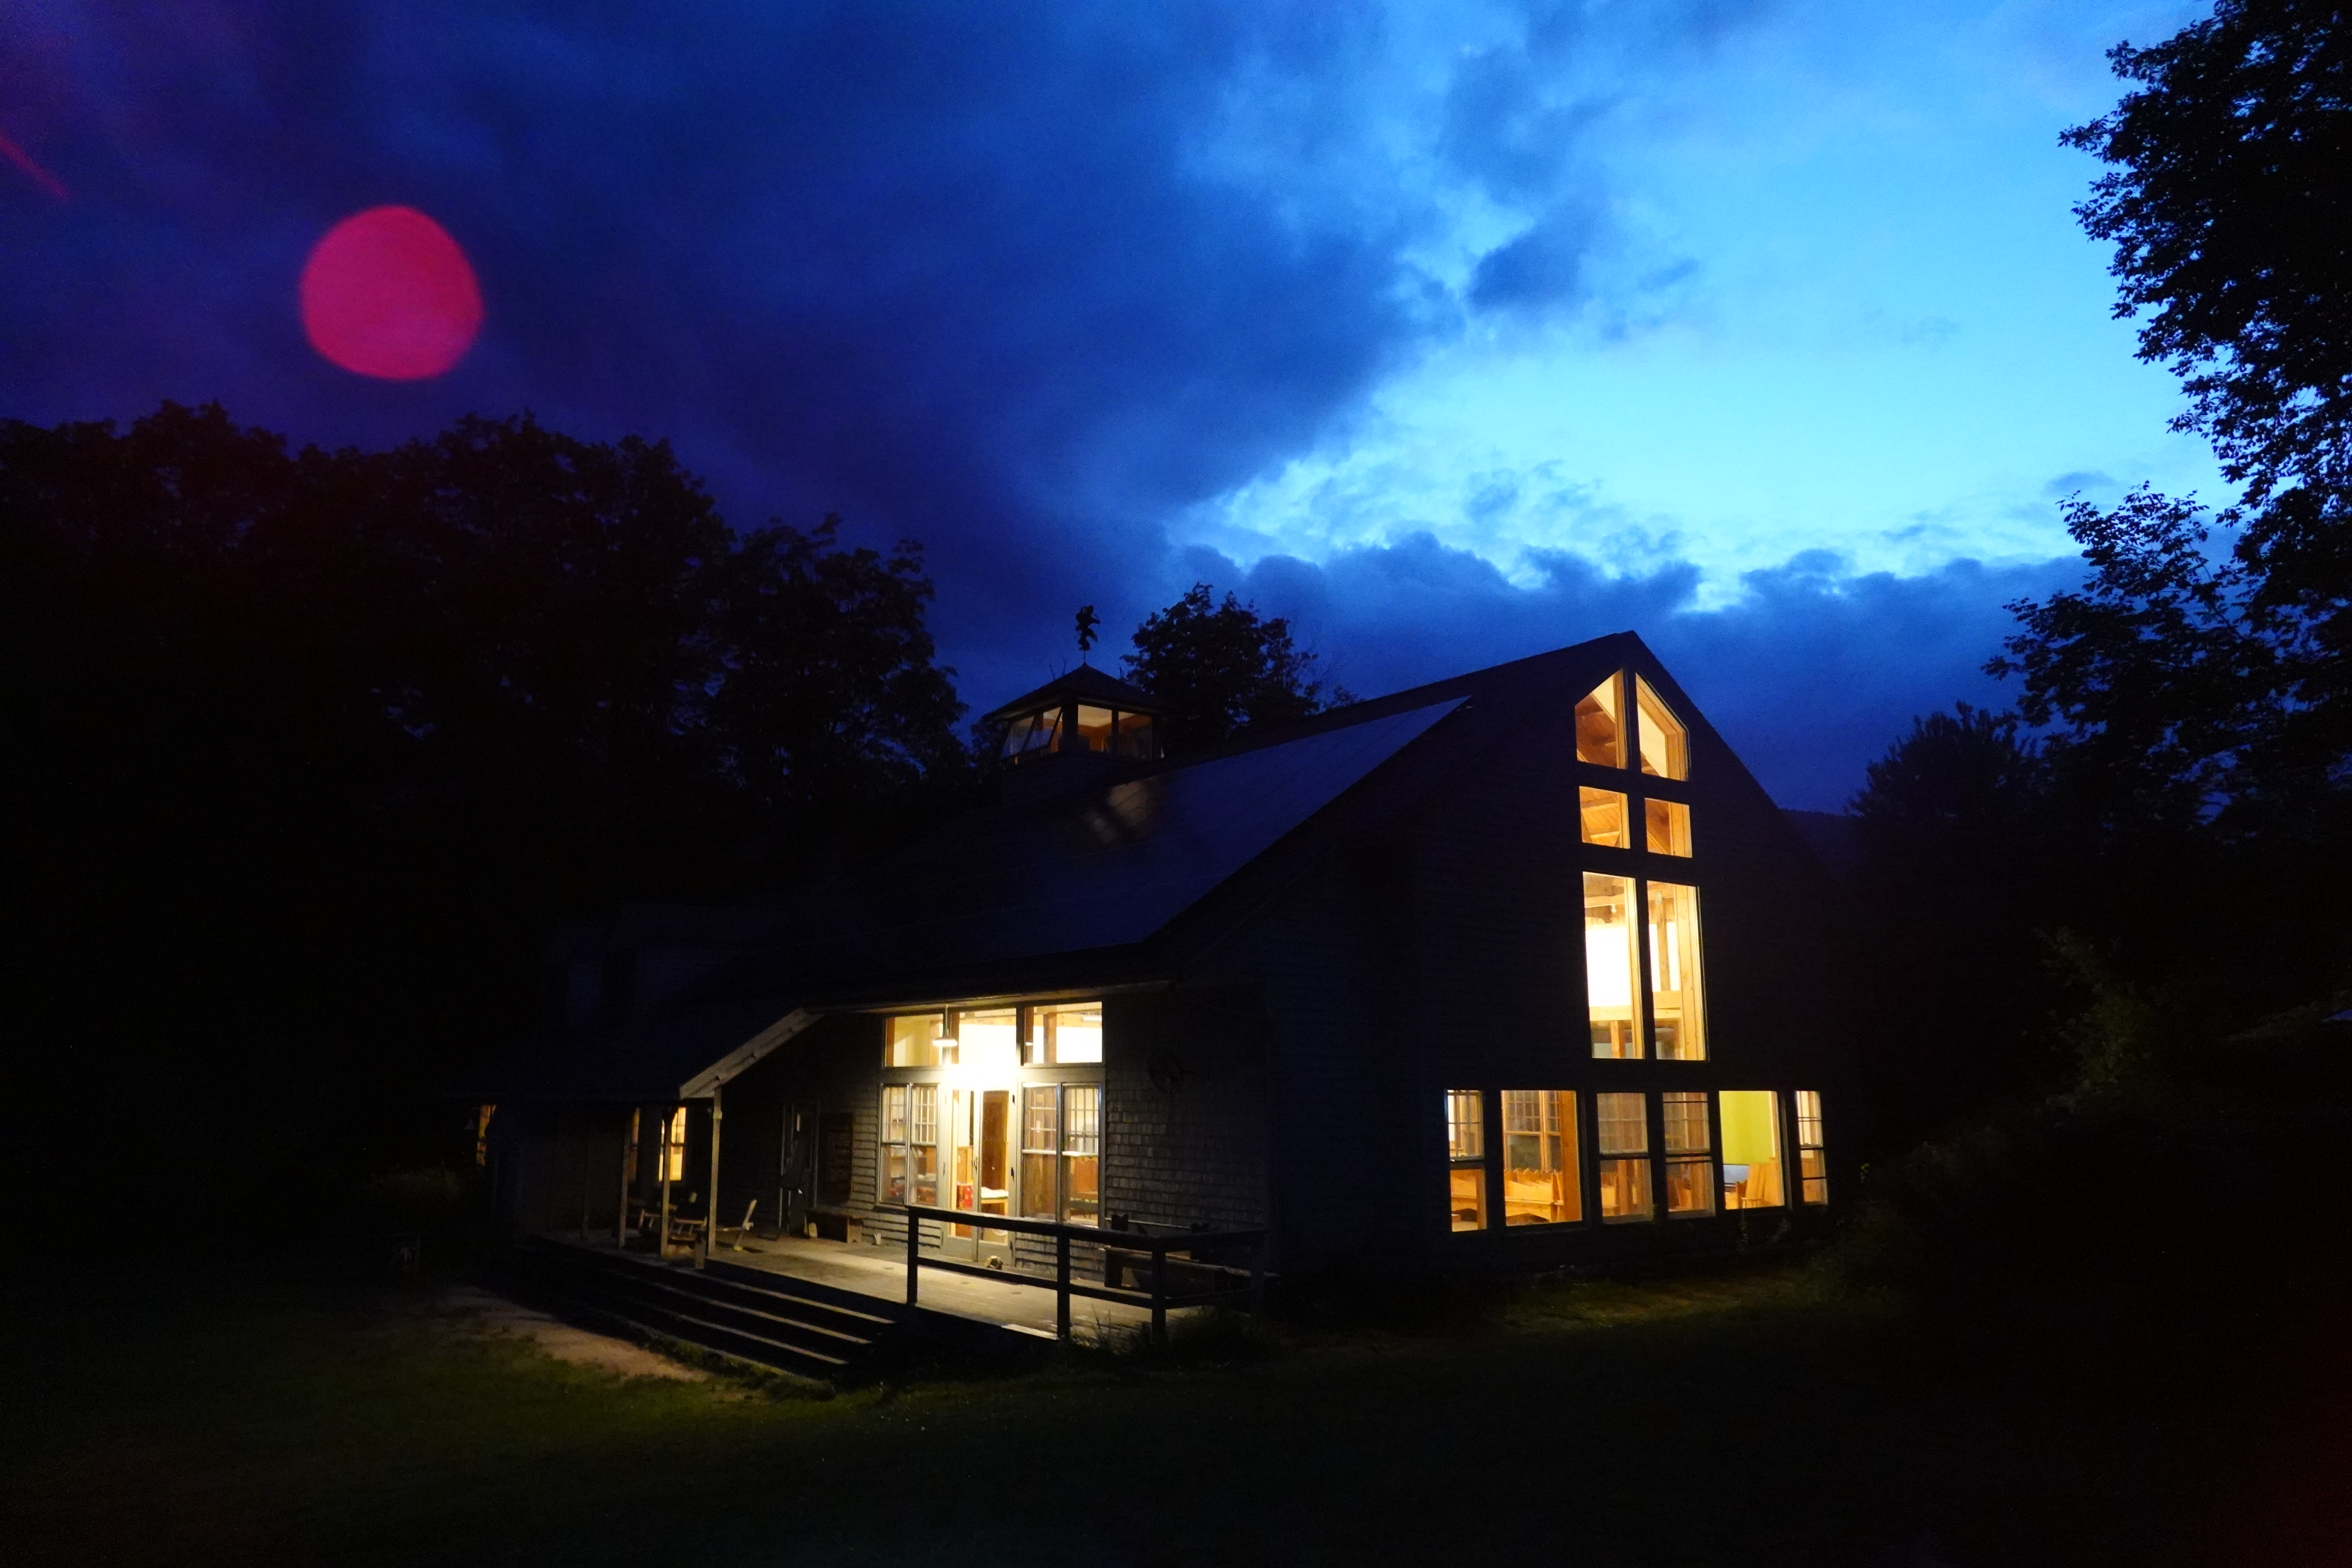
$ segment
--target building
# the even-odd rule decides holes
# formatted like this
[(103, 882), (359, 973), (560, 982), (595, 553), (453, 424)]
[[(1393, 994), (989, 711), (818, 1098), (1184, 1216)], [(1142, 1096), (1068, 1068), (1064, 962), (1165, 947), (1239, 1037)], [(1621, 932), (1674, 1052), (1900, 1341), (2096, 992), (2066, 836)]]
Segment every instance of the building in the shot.
[(1848, 1061), (1869, 1027), (1843, 1000), (1827, 877), (1780, 812), (1640, 639), (1628, 632), (1359, 704), (1199, 755), (1167, 761), (1149, 696), (1085, 667), (992, 714), (1004, 732), (998, 798), (874, 869), (726, 922), (646, 920), (604, 946), (575, 942), (563, 984), (577, 1028), (486, 1064), (466, 1088), (482, 1101), (499, 1211), (523, 1230), (604, 1230), (662, 1202), (753, 1226), (903, 1247), (909, 1203), (974, 1216), (924, 1228), (924, 1250), (981, 1267), (1037, 1268), (1052, 1244), (986, 1226), (997, 1215), (1109, 1229), (1264, 1227), (1277, 1272), (1370, 1265), (1528, 1270), (1667, 1251), (1727, 1249), (1803, 1232), (1853, 1189), (1837, 1137), (1850, 1107)]

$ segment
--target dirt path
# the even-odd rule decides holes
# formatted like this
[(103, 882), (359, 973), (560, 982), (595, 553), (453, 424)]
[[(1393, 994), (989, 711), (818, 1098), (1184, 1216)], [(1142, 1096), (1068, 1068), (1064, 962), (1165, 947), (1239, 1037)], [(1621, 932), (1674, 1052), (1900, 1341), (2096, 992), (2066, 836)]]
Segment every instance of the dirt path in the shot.
[(688, 1382), (707, 1381), (711, 1374), (623, 1339), (582, 1329), (474, 1286), (456, 1285), (443, 1290), (436, 1297), (436, 1309), (469, 1331), (524, 1338), (555, 1359), (632, 1377), (658, 1377)]

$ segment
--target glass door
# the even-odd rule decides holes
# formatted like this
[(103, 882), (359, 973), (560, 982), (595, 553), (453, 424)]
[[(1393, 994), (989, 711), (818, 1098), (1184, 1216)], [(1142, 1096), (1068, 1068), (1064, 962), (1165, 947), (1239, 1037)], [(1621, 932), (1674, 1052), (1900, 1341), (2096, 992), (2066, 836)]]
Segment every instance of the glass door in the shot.
[[(950, 1178), (947, 1206), (979, 1215), (1007, 1215), (1011, 1213), (1010, 1142), (1013, 1095), (1011, 1090), (953, 1090), (949, 1094), (944, 1141)], [(971, 1225), (956, 1224), (948, 1226), (940, 1248), (942, 1256), (999, 1267), (1011, 1266), (1010, 1233)]]

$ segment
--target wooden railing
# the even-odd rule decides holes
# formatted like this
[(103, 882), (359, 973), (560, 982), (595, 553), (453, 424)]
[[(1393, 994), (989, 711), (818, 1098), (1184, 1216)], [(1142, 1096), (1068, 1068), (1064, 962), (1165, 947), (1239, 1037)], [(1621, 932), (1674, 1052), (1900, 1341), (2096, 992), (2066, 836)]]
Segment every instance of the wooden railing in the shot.
[[(1118, 1229), (908, 1205), (900, 1209), (908, 1217), (906, 1302), (918, 1305), (919, 1269), (925, 1268), (1055, 1289), (1057, 1338), (1071, 1338), (1071, 1300), (1074, 1295), (1149, 1308), (1154, 1341), (1165, 1342), (1169, 1309), (1204, 1304), (1232, 1305), (1239, 1288), (1181, 1291), (1170, 1290), (1170, 1254), (1188, 1254), (1187, 1268), (1236, 1280), (1247, 1273), (1246, 1302), (1253, 1314), (1263, 1305), (1265, 1229), (1194, 1231)], [(921, 1255), (921, 1226), (926, 1220), (939, 1225), (1054, 1237), (1056, 1267), (1053, 1279)], [(1125, 1261), (1109, 1261), (1104, 1284), (1081, 1283), (1070, 1277), (1073, 1243), (1100, 1247), (1108, 1261), (1125, 1253), (1149, 1257), (1150, 1289), (1123, 1288), (1115, 1282), (1126, 1273)], [(1251, 1260), (1247, 1268), (1198, 1257), (1198, 1252), (1246, 1247)]]

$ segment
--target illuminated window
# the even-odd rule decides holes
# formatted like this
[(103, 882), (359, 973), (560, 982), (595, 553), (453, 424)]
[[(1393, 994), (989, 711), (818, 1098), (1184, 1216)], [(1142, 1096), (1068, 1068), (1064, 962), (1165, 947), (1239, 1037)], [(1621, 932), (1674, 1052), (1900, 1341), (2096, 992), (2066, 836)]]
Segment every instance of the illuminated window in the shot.
[(1627, 797), (1622, 793), (1580, 786), (1580, 835), (1582, 843), (1614, 847), (1629, 847), (1626, 825)]
[(1722, 1179), (1724, 1208), (1729, 1210), (1782, 1206), (1785, 1203), (1779, 1095), (1769, 1090), (1724, 1090), (1718, 1097), (1718, 1111), (1722, 1132)]
[(1099, 1063), (1102, 1059), (1101, 1003), (1092, 1002), (1037, 1005), (1030, 1009), (1030, 1036), (1021, 1054), (1026, 1065), (1062, 1065)]
[(884, 1065), (887, 1067), (932, 1067), (940, 1064), (942, 1016), (936, 1012), (887, 1019)]
[(1595, 1094), (1598, 1183), (1601, 1218), (1606, 1223), (1651, 1219), (1653, 1213), (1645, 1096), (1640, 1093), (1611, 1092)]
[(1114, 710), (1081, 704), (1076, 710), (1076, 733), (1078, 749), (1107, 753), (1110, 750), (1115, 724)]
[(1149, 760), (1158, 757), (1155, 723), (1150, 714), (1120, 711), (1117, 717), (1114, 750), (1118, 754)]
[(1009, 1074), (1020, 1064), (1019, 1009), (1008, 1007), (984, 1010), (958, 1010), (950, 1015), (952, 1026), (950, 1037), (940, 1043), (940, 1058), (943, 1065), (959, 1065), (986, 1075)]
[[(475, 1157), (478, 1166), (487, 1166), (488, 1155), (488, 1134), (497, 1110), (496, 1104), (483, 1104), (477, 1107)], [(636, 1125), (633, 1112), (631, 1138), (633, 1151), (636, 1133)]]
[(1062, 1089), (1064, 1100), (1063, 1143), (1064, 1219), (1070, 1224), (1093, 1225), (1099, 1224), (1100, 1194), (1101, 1088), (1096, 1085), (1066, 1085)]
[(1504, 1095), (1505, 1225), (1509, 1226), (1576, 1222), (1581, 1218), (1575, 1094), (1566, 1090), (1505, 1090)]
[(1816, 1091), (1796, 1091), (1798, 1143), (1801, 1201), (1806, 1204), (1825, 1204), (1829, 1198), (1821, 1095)]
[(1647, 848), (1651, 853), (1686, 857), (1691, 855), (1690, 809), (1686, 805), (1652, 798), (1644, 802)]
[(1055, 1086), (1031, 1086), (1025, 1089), (1020, 1176), (1020, 1215), (1028, 1217), (1051, 1219), (1058, 1217), (1058, 1184), (1061, 1145), (1059, 1092)]
[(1448, 1090), (1445, 1099), (1451, 1228), (1455, 1231), (1486, 1229), (1486, 1204), (1483, 1131), (1483, 1096), (1478, 1090)]
[(935, 1207), (939, 1203), (939, 1088), (936, 1084), (884, 1085), (879, 1141), (880, 1196), (884, 1201)]
[(1687, 778), (1687, 744), (1685, 729), (1643, 679), (1636, 676), (1634, 684), (1640, 713), (1639, 742), (1642, 772), (1673, 780)]
[(908, 1086), (908, 1164), (910, 1171), (910, 1200), (919, 1205), (936, 1206), (939, 1201), (939, 1166), (938, 1085), (926, 1083)]
[(1064, 711), (1057, 706), (1013, 720), (1008, 728), (1002, 753), (1008, 758), (1055, 750)]
[(908, 1100), (909, 1085), (885, 1085), (883, 1090), (880, 1138), (882, 1157), (881, 1163), (880, 1198), (885, 1202), (905, 1203), (907, 1195), (908, 1150)]
[(1641, 1058), (1643, 1054), (1640, 1020), (1634, 1009), (1638, 981), (1632, 908), (1634, 884), (1628, 879), (1585, 871), (1583, 875), (1585, 967), (1588, 993), (1588, 1013), (1593, 1055), (1598, 1058)]
[(681, 1182), (685, 1180), (688, 1114), (687, 1107), (678, 1106), (674, 1110), (666, 1127), (660, 1179), (670, 1182)]
[(1625, 767), (1620, 677), (1613, 673), (1578, 703), (1575, 720), (1578, 757), (1584, 762), (1610, 767)]
[(1666, 1091), (1662, 1098), (1666, 1201), (1669, 1214), (1714, 1214), (1716, 1183), (1706, 1094), (1702, 1091)]
[(1660, 1059), (1702, 1060), (1706, 1055), (1696, 889), (1655, 881), (1647, 885), (1648, 932), (1653, 1025)]

